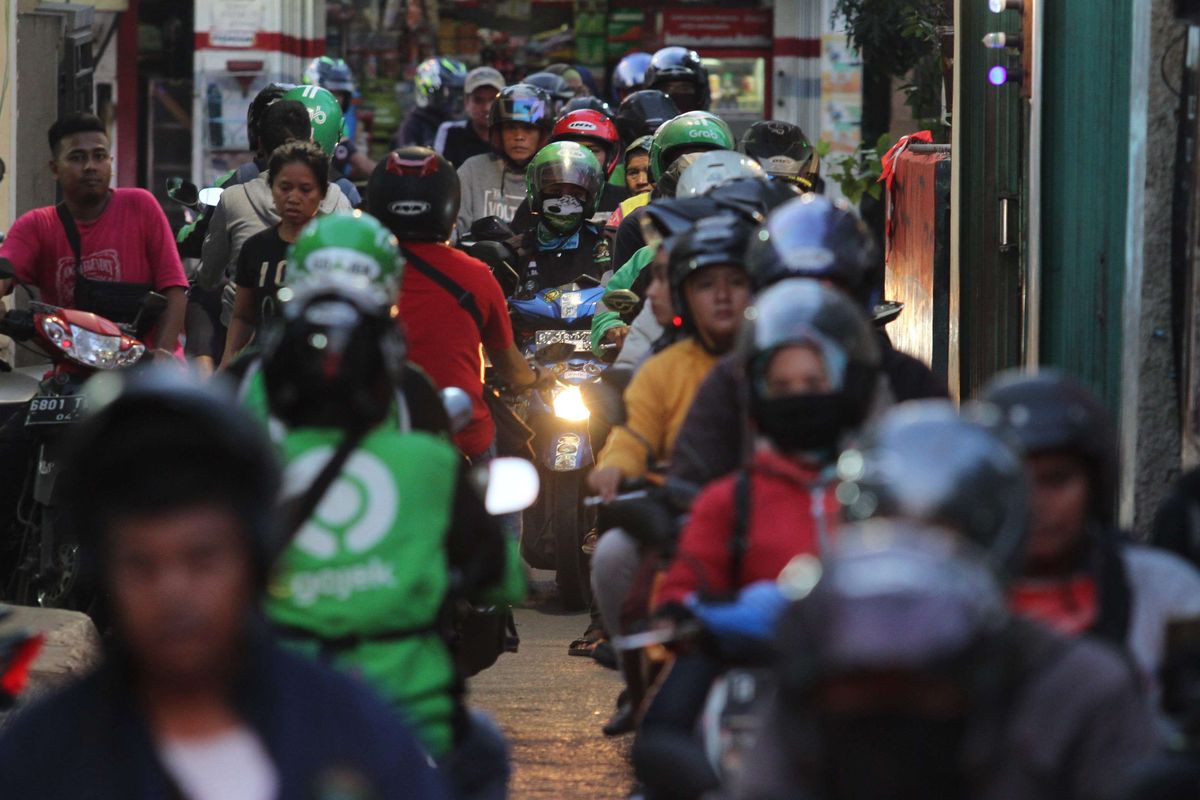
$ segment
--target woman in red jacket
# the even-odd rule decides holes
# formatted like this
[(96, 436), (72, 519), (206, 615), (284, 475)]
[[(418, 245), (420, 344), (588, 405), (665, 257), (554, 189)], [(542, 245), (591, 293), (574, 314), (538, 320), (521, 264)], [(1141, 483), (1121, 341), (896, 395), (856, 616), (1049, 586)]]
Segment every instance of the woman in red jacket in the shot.
[[(860, 308), (845, 294), (811, 279), (788, 279), (765, 291), (747, 313), (740, 348), (748, 379), (751, 419), (762, 440), (748, 468), (708, 485), (695, 501), (659, 595), (659, 611), (672, 617), (686, 614), (685, 605), (694, 597), (708, 602), (734, 598), (738, 590), (757, 581), (774, 580), (795, 555), (820, 553), (840, 518), (833, 467), (842, 439), (862, 425), (873, 405), (880, 378), (880, 353), (873, 328)], [(693, 730), (707, 691), (724, 666), (707, 652), (679, 654), (646, 713), (633, 752), (634, 767), (650, 798), (693, 796), (678, 786), (655, 786), (666, 775), (692, 774), (696, 778), (695, 797), (717, 784)], [(663, 758), (686, 761), (682, 770), (660, 768)]]

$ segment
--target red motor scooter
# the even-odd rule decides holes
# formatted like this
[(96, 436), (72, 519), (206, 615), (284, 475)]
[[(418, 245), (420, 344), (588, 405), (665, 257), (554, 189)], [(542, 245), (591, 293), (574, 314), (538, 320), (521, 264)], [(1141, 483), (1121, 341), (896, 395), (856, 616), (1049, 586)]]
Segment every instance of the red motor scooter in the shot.
[[(31, 368), (16, 370), (0, 359), (0, 399), (17, 407), (7, 425), (22, 424), (34, 447), (17, 508), (16, 534), (3, 543), (9, 551), (3, 560), (13, 566), (3, 585), (5, 598), (18, 603), (88, 610), (92, 600), (80, 591), (78, 543), (59, 535), (55, 525), (60, 503), (55, 484), (62, 468), (59, 459), (65, 431), (81, 419), (86, 408), (85, 385), (96, 373), (130, 368), (141, 360), (148, 350), (138, 335), (142, 320), (155, 317), (167, 306), (164, 296), (149, 292), (136, 318), (128, 324), (118, 324), (96, 314), (32, 301), (28, 310), (14, 308), (0, 320), (0, 332), (17, 342), (34, 344), (51, 359), (51, 366), (39, 380), (30, 375)], [(11, 265), (0, 259), (0, 278), (13, 278)]]

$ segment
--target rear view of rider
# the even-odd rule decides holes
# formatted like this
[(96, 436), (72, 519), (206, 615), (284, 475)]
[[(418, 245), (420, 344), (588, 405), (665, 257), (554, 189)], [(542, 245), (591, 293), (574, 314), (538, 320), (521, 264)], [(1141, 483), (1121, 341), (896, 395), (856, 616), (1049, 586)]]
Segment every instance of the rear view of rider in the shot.
[(708, 79), (708, 73), (697, 53), (684, 47), (670, 46), (661, 49), (654, 54), (644, 74), (645, 88), (659, 90), (669, 96), (681, 112), (709, 110), (711, 102), (711, 91)]
[(1129, 651), (1146, 687), (1154, 690), (1164, 654), (1168, 622), (1200, 617), (1200, 576), (1187, 562), (1165, 551), (1130, 543), (1117, 528), (1115, 516), (1118, 470), (1116, 433), (1098, 399), (1072, 379), (1051, 369), (1034, 374), (1004, 373), (987, 385), (980, 398), (997, 412), (1000, 424), (1022, 447), (1033, 497), (1031, 524), (1021, 575), (1014, 583), (1009, 596), (1014, 612), (1040, 621), (1068, 635), (1093, 634)]
[(526, 198), (525, 170), (534, 156), (545, 144), (554, 119), (549, 96), (539, 88), (526, 84), (517, 84), (503, 89), (491, 106), (488, 129), (491, 152), (469, 158), (458, 169), (462, 200), (457, 220), (457, 232), (460, 237), (469, 232), (472, 224), (481, 218), (494, 216), (507, 223), (512, 221), (518, 208)]
[(1006, 613), (1004, 591), (984, 557), (963, 539), (942, 529), (889, 519), (844, 527), (824, 559), (818, 582), (794, 587), (803, 597), (785, 612), (778, 629), (777, 695), (730, 794), (739, 800), (789, 800), (800, 797), (858, 800), (938, 798), (942, 800), (1085, 800), (1105, 796), (1123, 773), (1154, 750), (1155, 732), (1138, 686), (1120, 657), (1098, 642), (1065, 639)]
[[(707, 486), (696, 499), (658, 595), (659, 614), (675, 619), (686, 618), (696, 603), (728, 602), (743, 588), (760, 581), (773, 581), (795, 556), (819, 556), (831, 546), (841, 521), (834, 462), (842, 442), (862, 424), (873, 406), (879, 381), (879, 351), (868, 319), (847, 297), (812, 280), (789, 280), (774, 287), (757, 299), (738, 348), (750, 390), (750, 417), (761, 440), (749, 467)], [(635, 768), (651, 799), (697, 797), (672, 786), (673, 771), (658, 768), (664, 753), (689, 754), (698, 768), (708, 769), (694, 730), (707, 689), (728, 664), (702, 648), (679, 654), (646, 712), (633, 752)], [(717, 786), (716, 776), (708, 772), (709, 789)]]
[(374, 167), (374, 162), (366, 155), (358, 150), (355, 140), (357, 127), (353, 104), (358, 92), (353, 72), (343, 59), (322, 56), (312, 60), (306, 68), (303, 77), (303, 84), (320, 86), (330, 91), (338, 100), (345, 124), (343, 135), (334, 148), (331, 167), (336, 178), (362, 179), (368, 176)]
[(280, 444), (286, 465), (284, 487), (296, 532), (278, 562), (266, 605), (268, 617), (285, 641), (366, 681), (415, 725), (421, 738), (460, 798), (502, 797), (508, 773), (507, 748), (499, 731), (484, 716), (468, 712), (462, 701), (462, 684), (443, 622), (448, 603), (456, 596), (487, 604), (518, 601), (524, 591), (514, 544), (486, 511), (459, 453), (444, 437), (410, 429), (397, 406), (405, 346), (394, 316), (402, 259), (393, 237), (369, 215), (335, 215), (309, 224), (291, 252), (289, 297), (281, 306), (282, 322), (263, 358), (260, 371), (248, 375), (245, 393), (252, 406), (260, 402), (285, 434)]
[(467, 71), (462, 63), (448, 57), (434, 57), (424, 61), (417, 67), (414, 83), (417, 106), (409, 112), (394, 136), (392, 142), (393, 147), (412, 145), (433, 147), (441, 123), (460, 117), (462, 111), (464, 88)]
[(368, 208), (399, 241), (408, 266), (400, 301), (400, 317), (404, 322), (409, 358), (425, 370), (439, 388), (457, 387), (471, 395), (474, 411), (470, 424), (455, 436), (456, 445), (473, 463), (491, 455), (496, 431), (483, 397), (481, 345), (501, 381), (519, 390), (533, 385), (538, 378), (515, 347), (506, 301), (500, 286), (485, 264), (448, 245), (459, 206), (459, 182), (451, 163), (428, 148), (406, 147), (393, 152), (377, 166), (367, 186)]
[(519, 292), (527, 294), (572, 283), (583, 275), (598, 283), (611, 264), (610, 247), (599, 226), (589, 221), (595, 212), (597, 202), (604, 185), (604, 170), (589, 150), (576, 142), (555, 142), (544, 147), (529, 164), (526, 180), (527, 194), (534, 223), (523, 237), (520, 255), (522, 263)]
[[(747, 252), (747, 264), (757, 291), (789, 277), (809, 277), (825, 281), (848, 294), (870, 315), (876, 302), (884, 265), (871, 231), (849, 208), (814, 193), (792, 199), (772, 211)], [(725, 360), (709, 375), (681, 432), (671, 471), (673, 477), (702, 484), (733, 471), (749, 452), (750, 444), (737, 420), (744, 418), (740, 368), (733, 360)], [(882, 330), (877, 331), (889, 401), (900, 402), (913, 399), (947, 396), (945, 382), (920, 361), (893, 348)]]
[(744, 134), (740, 143), (740, 150), (747, 155), (756, 159), (771, 176), (792, 182), (807, 192), (823, 192), (823, 183), (819, 177), (820, 165), (819, 155), (801, 128), (794, 124), (775, 120), (755, 122)]

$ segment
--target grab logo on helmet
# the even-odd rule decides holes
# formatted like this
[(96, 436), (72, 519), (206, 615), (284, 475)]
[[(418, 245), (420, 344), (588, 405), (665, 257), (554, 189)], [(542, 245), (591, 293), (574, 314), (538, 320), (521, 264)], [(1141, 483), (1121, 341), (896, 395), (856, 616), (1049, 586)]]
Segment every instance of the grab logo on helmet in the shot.
[[(394, 479), (387, 466), (371, 452), (357, 451), (349, 458), (338, 477), (329, 488), (312, 515), (297, 535), (293, 543), (302, 551), (315, 559), (328, 560), (344, 552), (357, 555), (369, 552), (384, 539), (392, 528), (400, 502)], [(291, 497), (312, 484), (334, 454), (333, 446), (317, 448), (305, 453), (288, 465), (285, 476), (285, 492)]]
[(705, 128), (691, 128), (688, 133), (689, 138), (702, 138), (717, 142), (721, 142), (721, 136), (715, 131)]
[[(308, 108), (308, 112), (310, 117), (310, 122), (316, 125), (323, 125), (328, 119), (326, 112), (319, 108)], [(308, 85), (303, 88), (302, 93), (303, 97), (312, 99), (316, 98), (321, 87), (317, 85)]]

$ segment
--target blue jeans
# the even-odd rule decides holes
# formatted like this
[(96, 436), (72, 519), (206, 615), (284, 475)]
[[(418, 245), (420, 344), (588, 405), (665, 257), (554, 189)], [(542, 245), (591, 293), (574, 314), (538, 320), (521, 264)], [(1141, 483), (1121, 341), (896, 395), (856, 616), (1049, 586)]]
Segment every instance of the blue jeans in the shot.
[(511, 769), (511, 756), (507, 740), (497, 724), (484, 712), (468, 708), (469, 726), (466, 735), (453, 752), (442, 759), (439, 765), (447, 779), (455, 800), (506, 800)]

